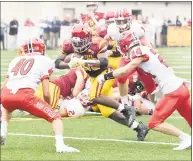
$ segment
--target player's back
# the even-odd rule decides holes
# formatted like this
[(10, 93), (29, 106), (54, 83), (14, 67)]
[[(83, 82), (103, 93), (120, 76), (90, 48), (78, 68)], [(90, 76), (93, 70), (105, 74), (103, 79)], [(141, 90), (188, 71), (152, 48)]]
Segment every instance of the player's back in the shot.
[[(139, 47), (133, 48), (131, 52), (130, 58), (133, 59), (136, 57), (144, 56), (148, 59), (144, 62), (140, 64), (140, 68), (148, 75), (148, 74), (151, 75), (155, 82), (163, 92), (164, 94), (174, 90), (176, 89), (182, 84), (183, 80), (175, 75), (173, 70), (168, 66), (161, 56), (158, 54), (152, 49), (146, 46), (142, 46), (141, 45), (140, 50)], [(138, 51), (141, 50), (141, 53), (137, 53), (137, 49)]]
[(6, 87), (14, 92), (15, 91), (16, 93), (18, 89), (25, 88), (33, 88), (35, 91), (40, 81), (46, 77), (49, 77), (53, 69), (53, 62), (48, 57), (40, 55), (33, 55), (31, 56), (20, 56), (13, 59), (9, 65), (8, 73), (7, 75), (9, 79), (8, 80)]

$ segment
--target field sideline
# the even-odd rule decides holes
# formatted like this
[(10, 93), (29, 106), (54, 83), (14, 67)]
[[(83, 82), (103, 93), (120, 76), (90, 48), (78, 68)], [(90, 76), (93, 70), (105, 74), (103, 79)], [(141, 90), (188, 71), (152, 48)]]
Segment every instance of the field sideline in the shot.
[[(173, 137), (164, 135), (153, 131), (150, 131), (144, 142), (136, 142), (136, 133), (124, 126), (120, 125), (109, 119), (104, 118), (100, 116), (86, 116), (82, 118), (69, 118), (63, 119), (64, 127), (64, 139), (65, 143), (79, 149), (81, 153), (69, 153), (57, 154), (55, 151), (53, 133), (50, 124), (43, 120), (27, 116), (22, 116), (21, 119), (17, 112), (14, 117), (10, 122), (7, 141), (7, 145), (1, 149), (1, 160), (155, 160), (191, 160), (191, 149), (183, 151), (172, 151), (172, 148), (178, 145), (178, 139)], [(184, 48), (177, 47), (179, 48), (162, 48), (156, 49), (165, 60), (174, 70), (177, 75), (191, 81), (191, 48), (183, 47)], [(17, 55), (17, 51), (1, 51), (1, 83), (5, 78), (9, 62)], [(184, 131), (190, 134), (191, 131), (186, 122), (176, 113), (166, 121), (172, 124)], [(53, 59), (61, 52), (59, 51), (47, 51), (48, 55)], [(137, 118), (147, 124), (148, 121), (148, 116), (142, 116)], [(56, 71), (53, 76), (60, 76), (65, 71)]]

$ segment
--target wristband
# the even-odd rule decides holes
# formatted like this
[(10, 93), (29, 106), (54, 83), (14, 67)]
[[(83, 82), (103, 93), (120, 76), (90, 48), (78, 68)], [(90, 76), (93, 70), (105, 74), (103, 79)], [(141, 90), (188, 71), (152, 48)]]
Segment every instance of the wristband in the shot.
[(104, 74), (104, 78), (105, 80), (114, 79), (113, 72), (108, 73)]

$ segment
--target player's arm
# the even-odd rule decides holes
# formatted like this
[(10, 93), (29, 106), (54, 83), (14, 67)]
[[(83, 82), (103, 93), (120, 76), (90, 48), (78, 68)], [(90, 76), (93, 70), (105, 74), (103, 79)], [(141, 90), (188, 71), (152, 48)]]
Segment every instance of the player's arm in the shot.
[(72, 92), (72, 95), (75, 97), (83, 90), (85, 82), (84, 79), (84, 77), (81, 71), (80, 70), (76, 70), (76, 75), (77, 77), (76, 82), (74, 88)]
[(136, 69), (144, 60), (145, 62), (147, 58), (143, 57), (137, 57), (139, 58), (132, 59), (132, 61), (126, 65), (122, 67), (117, 69), (112, 72), (105, 74), (104, 73), (104, 78), (105, 80), (112, 79), (123, 76), (126, 74), (132, 73), (132, 71)]
[(49, 104), (50, 104), (51, 100), (51, 98), (49, 90), (49, 79), (47, 78), (42, 80), (43, 93), (43, 97), (45, 101)]
[(64, 61), (66, 56), (68, 56), (66, 54), (62, 54), (58, 56), (55, 61), (55, 68), (60, 69), (69, 69), (69, 67), (68, 63), (67, 63)]
[(141, 37), (140, 38), (141, 44), (144, 46), (149, 46), (147, 47), (153, 48), (151, 44), (145, 35)]
[(51, 103), (51, 98), (49, 90), (49, 78), (52, 74), (54, 70), (54, 65), (53, 60), (52, 62), (49, 58), (46, 62), (45, 60), (45, 63), (43, 67), (42, 66), (41, 78), (42, 79), (40, 79), (42, 83), (43, 97), (45, 101), (49, 104)]

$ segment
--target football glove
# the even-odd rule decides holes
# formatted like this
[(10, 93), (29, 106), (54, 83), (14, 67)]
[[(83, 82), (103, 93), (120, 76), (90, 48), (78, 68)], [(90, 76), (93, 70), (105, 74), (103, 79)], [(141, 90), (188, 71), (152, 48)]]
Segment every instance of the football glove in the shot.
[(68, 65), (70, 69), (75, 68), (81, 65), (78, 63), (80, 62), (80, 58), (74, 57), (73, 58), (73, 54), (70, 61), (68, 64)]

